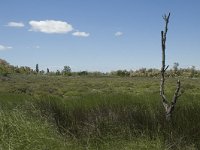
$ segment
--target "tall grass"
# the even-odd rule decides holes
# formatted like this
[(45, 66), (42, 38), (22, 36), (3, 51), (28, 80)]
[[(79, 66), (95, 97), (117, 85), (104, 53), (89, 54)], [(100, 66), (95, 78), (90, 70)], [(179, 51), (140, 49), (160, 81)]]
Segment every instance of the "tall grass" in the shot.
[[(7, 81), (1, 81), (0, 94), (0, 149), (114, 149), (172, 149), (200, 149), (200, 132), (199, 128), (200, 124), (200, 105), (199, 80), (183, 79), (182, 91), (185, 93), (180, 97), (174, 112), (172, 121), (166, 121), (164, 112), (159, 95), (159, 79), (143, 78), (63, 78), (40, 76), (34, 77), (30, 76), (22, 77), (12, 77)], [(169, 91), (174, 91), (175, 85), (173, 85), (175, 79), (170, 79), (166, 86), (167, 97), (171, 97), (174, 95)]]
[(39, 119), (32, 118), (29, 116), (18, 110), (13, 110), (9, 112), (1, 109), (0, 114), (0, 149), (5, 150), (25, 150), (32, 149), (30, 150), (47, 149), (65, 149), (70, 148), (70, 145), (67, 145), (67, 144), (57, 131), (53, 129), (53, 127), (49, 125), (49, 123), (43, 121), (43, 122)]
[[(105, 140), (111, 140), (114, 138), (132, 140), (136, 137), (142, 138), (143, 137), (152, 140), (160, 139), (160, 141), (166, 148), (175, 149), (182, 149), (187, 146), (193, 145), (197, 148), (199, 148), (200, 139), (199, 137), (200, 133), (199, 128), (200, 118), (199, 114), (200, 108), (199, 102), (195, 100), (197, 96), (188, 95), (182, 98), (177, 107), (171, 122), (166, 121), (163, 109), (158, 96), (149, 93), (148, 95), (136, 95), (111, 94), (103, 95), (99, 94), (91, 95), (85, 95), (76, 99), (66, 101), (62, 101), (62, 99), (56, 98), (50, 98), (44, 97), (35, 103), (37, 108), (43, 113), (41, 113), (45, 118), (51, 116), (51, 122), (53, 121), (61, 134), (78, 140), (84, 143), (88, 140), (94, 144), (100, 143)], [(189, 96), (191, 101), (192, 102), (185, 102)]]

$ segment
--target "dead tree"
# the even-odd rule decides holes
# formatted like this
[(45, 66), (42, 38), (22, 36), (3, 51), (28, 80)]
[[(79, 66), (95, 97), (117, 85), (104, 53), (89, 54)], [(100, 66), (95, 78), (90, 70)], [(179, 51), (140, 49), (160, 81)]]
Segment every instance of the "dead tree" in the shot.
[(165, 77), (166, 71), (169, 66), (166, 66), (165, 63), (165, 58), (166, 42), (166, 37), (168, 29), (168, 25), (170, 16), (170, 12), (168, 15), (164, 15), (163, 18), (165, 22), (165, 30), (163, 31), (161, 31), (161, 35), (162, 51), (162, 61), (161, 74), (160, 91), (160, 95), (162, 99), (162, 101), (165, 111), (166, 119), (169, 120), (171, 119), (172, 113), (175, 107), (177, 100), (180, 96), (181, 95), (180, 90), (180, 88), (181, 84), (179, 79), (177, 82), (177, 84), (175, 92), (173, 97), (171, 103), (169, 103), (165, 95)]

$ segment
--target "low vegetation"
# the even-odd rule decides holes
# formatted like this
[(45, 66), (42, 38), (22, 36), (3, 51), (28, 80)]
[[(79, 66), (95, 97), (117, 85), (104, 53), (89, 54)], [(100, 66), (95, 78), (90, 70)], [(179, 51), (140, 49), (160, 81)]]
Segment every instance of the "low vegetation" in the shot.
[[(0, 149), (96, 149), (155, 149), (200, 149), (200, 133), (199, 129), (200, 123), (200, 105), (199, 101), (200, 97), (200, 82), (199, 78), (181, 78), (182, 84), (181, 92), (184, 93), (180, 98), (173, 115), (172, 121), (166, 121), (160, 98), (159, 91), (160, 78), (140, 77), (132, 77), (102, 76), (96, 77), (80, 76), (59, 76), (39, 75), (7, 74), (9, 75), (0, 77)], [(176, 79), (168, 77), (165, 90), (166, 96), (172, 96), (173, 92), (176, 88), (174, 84)]]

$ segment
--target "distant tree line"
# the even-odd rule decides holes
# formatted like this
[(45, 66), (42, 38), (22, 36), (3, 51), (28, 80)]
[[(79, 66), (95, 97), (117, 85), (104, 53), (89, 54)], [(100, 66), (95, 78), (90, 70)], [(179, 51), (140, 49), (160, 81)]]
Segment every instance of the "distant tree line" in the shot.
[(6, 61), (2, 59), (0, 59), (0, 75), (7, 76), (9, 74), (19, 73), (20, 74), (33, 74), (34, 72), (34, 70), (29, 67), (25, 66), (21, 66), (21, 67), (11, 65)]
[[(96, 71), (96, 72), (83, 71), (73, 72), (72, 71), (70, 67), (71, 66), (64, 66), (62, 70), (52, 71), (48, 68), (47, 67), (46, 71), (42, 70), (39, 70), (39, 64), (36, 64), (35, 70), (30, 68), (31, 67), (23, 66), (19, 66), (21, 67), (11, 65), (6, 61), (2, 59), (0, 59), (0, 76), (6, 76), (10, 74), (34, 74), (58, 76), (102, 76), (131, 77), (160, 77), (160, 69), (154, 69), (150, 68), (150, 69), (145, 68), (141, 68), (137, 70), (129, 70), (131, 71), (125, 70), (121, 70), (113, 71), (106, 73)], [(200, 70), (196, 69), (195, 66), (193, 66), (189, 68), (179, 68), (179, 63), (175, 62), (177, 63), (174, 63), (173, 67), (167, 71), (166, 72), (166, 77), (189, 77), (193, 78), (196, 77), (200, 77)]]

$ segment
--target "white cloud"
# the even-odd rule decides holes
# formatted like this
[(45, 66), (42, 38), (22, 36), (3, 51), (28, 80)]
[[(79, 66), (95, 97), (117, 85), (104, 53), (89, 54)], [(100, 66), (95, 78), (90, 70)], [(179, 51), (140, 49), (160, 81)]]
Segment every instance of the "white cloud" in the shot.
[(10, 22), (6, 25), (9, 27), (16, 27), (20, 28), (26, 26), (21, 22)]
[(68, 24), (67, 22), (52, 20), (46, 20), (44, 21), (30, 21), (29, 24), (31, 25), (31, 29), (29, 31), (41, 32), (46, 33), (52, 34), (56, 33), (59, 34), (63, 33), (67, 33), (73, 30), (73, 29), (72, 25)]
[(91, 35), (89, 33), (76, 31), (77, 32), (72, 33), (73, 36), (83, 37), (87, 37)]
[(11, 49), (13, 48), (10, 46), (9, 46), (0, 45), (0, 51)]
[(115, 36), (122, 36), (123, 34), (124, 33), (119, 31), (115, 33)]

